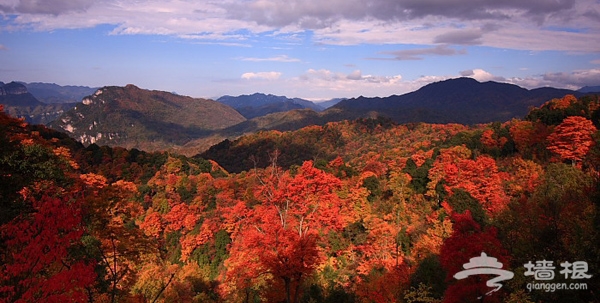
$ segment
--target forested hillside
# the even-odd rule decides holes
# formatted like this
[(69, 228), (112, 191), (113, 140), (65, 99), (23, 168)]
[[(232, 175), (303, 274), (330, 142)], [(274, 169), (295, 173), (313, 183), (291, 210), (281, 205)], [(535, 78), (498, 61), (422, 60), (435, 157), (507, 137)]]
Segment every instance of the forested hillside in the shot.
[[(524, 119), (469, 126), (457, 124), (398, 124), (382, 118), (335, 122), (288, 132), (266, 131), (222, 142), (196, 158), (92, 145), (85, 147), (65, 135), (40, 126), (32, 126), (0, 112), (0, 302), (459, 302), (600, 302), (600, 174), (600, 99), (596, 96), (576, 97), (568, 95), (532, 109)], [(515, 276), (496, 285), (486, 285), (495, 275), (479, 275), (461, 279), (454, 277), (466, 263), (485, 252)], [(545, 291), (533, 288), (541, 282), (585, 284), (586, 289)], [(531, 268), (539, 261), (548, 266)]]
[(147, 90), (139, 88), (133, 85), (122, 87), (109, 86), (99, 89), (92, 95), (86, 97), (75, 107), (50, 124), (52, 128), (63, 131), (85, 144), (95, 143), (103, 145), (137, 148), (149, 151), (175, 149), (195, 138), (209, 136), (214, 132), (239, 123), (246, 120), (238, 112), (227, 106), (212, 100), (187, 97), (161, 91)]

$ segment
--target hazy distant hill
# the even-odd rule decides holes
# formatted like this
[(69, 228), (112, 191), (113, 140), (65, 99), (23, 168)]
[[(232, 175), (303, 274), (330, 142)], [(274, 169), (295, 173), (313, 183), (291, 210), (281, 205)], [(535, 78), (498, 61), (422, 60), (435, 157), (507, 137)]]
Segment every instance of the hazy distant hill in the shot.
[(585, 93), (600, 93), (600, 86), (585, 86), (578, 90), (578, 92)]
[(20, 83), (16, 82), (11, 82), (6, 84), (0, 81), (0, 103), (9, 106), (29, 106), (33, 107), (38, 106), (43, 104), (38, 100), (28, 91), (26, 86)]
[(315, 103), (326, 109), (331, 107), (342, 101), (346, 99), (347, 98), (336, 98), (329, 100)]
[(581, 95), (581, 93), (571, 90), (551, 88), (541, 88), (530, 90), (515, 85), (490, 81), (482, 83), (470, 78), (458, 78), (429, 84), (416, 91), (402, 95), (394, 95), (384, 98), (369, 98), (361, 97), (349, 99), (340, 102), (323, 113), (332, 117), (383, 116), (388, 117), (399, 123), (415, 122), (446, 123), (454, 122), (464, 124), (485, 123), (495, 121), (506, 121), (512, 118), (525, 116), (530, 106), (538, 106), (550, 99), (561, 97), (567, 94)]
[(46, 104), (38, 100), (34, 95), (30, 93), (28, 89), (24, 84), (16, 82), (11, 82), (7, 84), (0, 82), (0, 104), (3, 104), (7, 113), (12, 116), (25, 118), (26, 121), (33, 124), (46, 124), (52, 121), (69, 109), (75, 105), (73, 104)]
[(298, 98), (290, 98), (283, 96), (278, 96), (270, 94), (255, 93), (251, 95), (229, 96), (228, 95), (218, 98), (217, 101), (232, 107), (242, 114), (245, 118), (250, 119), (273, 113), (284, 112), (291, 110), (308, 108), (317, 111), (323, 111), (325, 108), (310, 101)]
[(30, 93), (40, 101), (47, 104), (60, 103), (75, 103), (80, 102), (86, 96), (93, 94), (98, 88), (95, 88), (83, 86), (62, 86), (52, 83), (42, 83), (37, 82), (33, 83), (24, 83)]
[(166, 149), (183, 144), (195, 138), (210, 135), (213, 131), (225, 128), (245, 121), (244, 117), (230, 107), (212, 100), (200, 99), (177, 95), (168, 92), (144, 90), (130, 84), (125, 87), (105, 87), (98, 90), (92, 95), (84, 98), (82, 102), (49, 126), (68, 132), (71, 136), (85, 144), (96, 143), (100, 145), (131, 147), (147, 150)]

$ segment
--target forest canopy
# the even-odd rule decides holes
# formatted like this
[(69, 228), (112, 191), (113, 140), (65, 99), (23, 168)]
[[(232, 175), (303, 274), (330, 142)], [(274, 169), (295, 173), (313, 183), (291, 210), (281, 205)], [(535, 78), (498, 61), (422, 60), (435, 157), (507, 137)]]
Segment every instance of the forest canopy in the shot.
[[(86, 147), (62, 134), (0, 113), (0, 302), (408, 302), (522, 302), (600, 302), (600, 245), (600, 132), (599, 96), (563, 97), (532, 109), (524, 119), (475, 125), (413, 123), (400, 125), (383, 118), (336, 122), (287, 132), (265, 131), (221, 143), (202, 155), (186, 157), (170, 153), (91, 145)], [(493, 292), (486, 276), (454, 277), (473, 258), (485, 252), (515, 276)], [(527, 264), (553, 261), (552, 281), (542, 281), (528, 270)], [(588, 289), (527, 290), (537, 282), (584, 283)]]

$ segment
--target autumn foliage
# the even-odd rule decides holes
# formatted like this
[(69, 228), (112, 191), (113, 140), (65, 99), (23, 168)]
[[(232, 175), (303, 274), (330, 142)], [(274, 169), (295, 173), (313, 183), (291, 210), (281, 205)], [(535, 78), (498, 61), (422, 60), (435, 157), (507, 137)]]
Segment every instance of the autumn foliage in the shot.
[(566, 118), (562, 123), (557, 126), (548, 138), (549, 144), (548, 149), (559, 156), (563, 160), (568, 160), (574, 163), (580, 162), (586, 155), (594, 143), (592, 136), (597, 130), (592, 121), (580, 116), (572, 116)]
[(84, 232), (82, 224), (81, 201), (73, 201), (44, 195), (38, 199), (32, 201), (32, 213), (23, 215), (16, 218), (10, 223), (2, 226), (0, 232), (7, 249), (1, 272), (4, 273), (0, 279), (0, 298), (7, 302), (63, 302), (67, 301), (84, 302), (87, 296), (86, 288), (95, 281), (94, 264), (89, 260), (69, 257), (69, 250), (76, 248)]
[[(83, 146), (63, 134), (0, 113), (0, 302), (455, 302), (541, 302), (599, 302), (598, 247), (600, 180), (600, 133), (600, 102), (596, 96), (577, 98), (568, 95), (532, 109), (525, 118), (482, 125), (434, 124), (419, 123), (398, 125), (385, 118), (344, 121), (287, 132), (265, 131), (221, 143), (209, 153), (214, 160), (93, 145)], [(588, 291), (527, 292), (523, 264), (543, 260), (589, 262)], [(453, 277), (468, 261), (484, 252), (495, 258), (516, 275), (498, 291), (490, 292), (485, 275), (459, 280)], [(572, 282), (559, 277), (555, 282)]]

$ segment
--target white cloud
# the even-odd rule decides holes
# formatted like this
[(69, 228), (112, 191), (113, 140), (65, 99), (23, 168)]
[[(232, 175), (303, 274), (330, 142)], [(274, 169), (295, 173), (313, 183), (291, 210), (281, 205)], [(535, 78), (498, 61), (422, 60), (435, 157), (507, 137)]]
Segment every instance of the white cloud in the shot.
[(412, 20), (428, 17), (453, 19), (458, 20), (502, 20), (518, 18), (524, 18), (543, 23), (557, 15), (570, 15), (582, 14), (587, 11), (577, 11), (577, 3), (594, 4), (593, 0), (558, 0), (554, 1), (536, 0), (525, 1), (519, 0), (485, 1), (461, 0), (374, 0), (370, 1), (354, 0), (331, 0), (327, 1), (313, 0), (251, 0), (247, 1), (227, 1), (223, 6), (228, 10), (228, 16), (238, 19), (250, 20), (259, 24), (265, 24), (277, 27), (281, 27), (292, 24), (315, 28), (324, 28), (341, 19), (355, 21), (370, 18), (385, 22), (392, 22)]
[(579, 88), (583, 86), (594, 86), (600, 84), (600, 69), (590, 69), (588, 70), (576, 70), (569, 73), (565, 72), (553, 73), (547, 73), (543, 75), (543, 79), (552, 83), (561, 83), (566, 84), (570, 86)]
[(512, 83), (529, 89), (543, 87), (552, 87), (576, 90), (584, 86), (596, 86), (600, 84), (600, 69), (589, 69), (587, 70), (576, 70), (569, 72), (550, 73), (522, 78), (509, 78), (505, 79), (505, 82)]
[(505, 79), (501, 77), (495, 76), (488, 72), (482, 69), (473, 69), (471, 70), (467, 70), (460, 72), (460, 75), (464, 77), (469, 77), (474, 79), (480, 82), (495, 81), (505, 81)]
[[(84, 10), (66, 10), (61, 13), (51, 14), (20, 12), (13, 22), (13, 28), (21, 27), (27, 29), (32, 27), (40, 31), (49, 31), (61, 29), (88, 28), (103, 24), (115, 25), (115, 28), (110, 33), (114, 35), (171, 35), (186, 39), (207, 40), (233, 40), (237, 41), (248, 38), (247, 35), (266, 31), (271, 29), (270, 27), (257, 25), (247, 21), (225, 18), (226, 11), (213, 2), (202, 2), (178, 0), (145, 0), (135, 1), (102, 0), (94, 2)], [(0, 4), (0, 13), (10, 11)], [(247, 30), (245, 35), (235, 33), (240, 30)]]
[[(437, 43), (463, 45), (476, 45), (510, 49), (541, 51), (547, 50), (589, 52), (596, 52), (600, 47), (600, 22), (589, 23), (589, 29), (584, 29), (583, 26), (574, 26), (573, 30), (566, 31), (552, 30), (547, 27), (543, 27), (526, 20), (515, 22), (508, 20), (499, 20), (494, 28), (490, 29), (488, 21), (466, 21), (446, 20), (430, 17), (426, 17), (419, 20), (383, 23), (377, 20), (367, 20), (359, 21), (341, 20), (327, 28), (314, 30), (314, 39), (317, 43), (341, 45), (372, 44), (400, 44), (433, 45)], [(557, 23), (557, 27), (565, 27)], [(457, 32), (456, 27), (461, 29)]]
[(356, 70), (346, 76), (347, 79), (354, 80), (359, 80), (363, 79), (362, 74), (363, 73), (359, 70)]
[(241, 78), (247, 80), (261, 79), (262, 80), (276, 80), (280, 78), (282, 74), (281, 72), (276, 72), (273, 71), (269, 72), (248, 72), (241, 75)]
[(600, 47), (600, 3), (594, 0), (561, 0), (553, 1), (537, 0), (525, 1), (519, 0), (485, 1), (459, 0), (454, 1), (438, 0), (333, 0), (329, 1), (313, 0), (244, 0), (208, 1), (160, 0), (121, 1), (117, 0), (49, 0), (45, 1), (29, 0), (2, 0), (0, 4), (0, 14), (16, 14), (16, 18), (9, 20), (7, 28), (23, 27), (46, 31), (64, 28), (85, 28), (103, 24), (115, 25), (114, 34), (146, 34), (171, 35), (191, 39), (240, 41), (261, 33), (270, 33), (281, 37), (308, 30), (314, 32), (313, 40), (318, 43), (348, 45), (365, 43), (380, 44), (417, 44), (426, 45), (445, 44), (480, 45), (511, 49), (577, 51), (596, 52)]
[(359, 70), (355, 70), (348, 74), (340, 72), (336, 72), (326, 69), (310, 69), (301, 75), (290, 80), (287, 84), (295, 88), (296, 91), (305, 95), (302, 97), (311, 98), (354, 97), (359, 95), (370, 96), (380, 96), (389, 95), (407, 92), (411, 85), (402, 81), (402, 75), (385, 76), (379, 75), (365, 75)]

